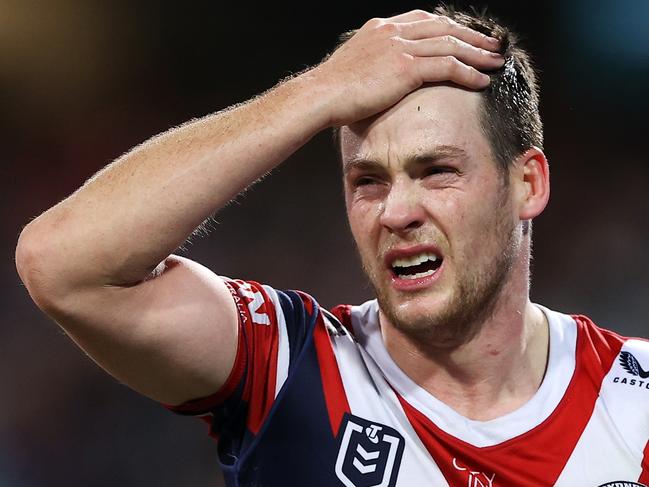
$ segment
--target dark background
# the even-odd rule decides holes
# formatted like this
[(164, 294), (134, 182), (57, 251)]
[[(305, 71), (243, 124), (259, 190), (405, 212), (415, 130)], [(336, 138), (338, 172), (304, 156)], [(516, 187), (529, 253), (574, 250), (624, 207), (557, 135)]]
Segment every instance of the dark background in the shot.
[[(174, 125), (242, 101), (272, 86), (276, 81), (320, 61), (344, 30), (358, 27), (367, 19), (431, 5), (417, 2), (234, 3), (73, 0), (0, 0), (0, 131), (2, 228), (0, 354), (0, 486), (220, 486), (214, 446), (201, 422), (173, 416), (153, 402), (136, 395), (100, 371), (32, 304), (14, 269), (13, 251), (23, 224), (74, 191), (97, 170), (139, 142)], [(534, 300), (562, 311), (587, 314), (600, 324), (625, 334), (647, 336), (649, 284), (649, 220), (647, 130), (649, 71), (649, 0), (558, 0), (541, 2), (489, 1), (490, 9), (521, 32), (540, 69), (547, 152), (552, 169), (552, 199), (545, 213), (535, 223)], [(301, 288), (315, 295), (324, 305), (365, 300), (371, 293), (358, 268), (343, 211), (340, 176), (328, 134), (321, 134), (274, 174), (221, 213), (209, 237), (193, 241), (186, 254), (220, 273), (267, 282), (279, 288)]]

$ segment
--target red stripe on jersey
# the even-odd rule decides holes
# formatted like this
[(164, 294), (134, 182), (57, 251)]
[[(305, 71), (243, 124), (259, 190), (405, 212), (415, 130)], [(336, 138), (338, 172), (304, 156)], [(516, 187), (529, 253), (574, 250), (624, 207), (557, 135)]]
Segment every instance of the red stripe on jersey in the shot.
[(301, 298), (306, 310), (307, 314), (312, 315), (313, 315), (314, 309), (314, 305), (311, 297), (307, 294), (301, 291), (296, 291), (297, 293)]
[(338, 365), (333, 350), (330, 337), (325, 325), (322, 313), (319, 313), (315, 326), (314, 333), (314, 342), (316, 350), (323, 387), (323, 391), (331, 426), (334, 437), (336, 437), (343, 417), (346, 412), (350, 412), (350, 407), (348, 403)]
[[(279, 336), (275, 306), (263, 287), (255, 282), (236, 281), (229, 281), (244, 305), (237, 304), (240, 313), (247, 357), (247, 370), (242, 399), (248, 403), (247, 428), (254, 434), (258, 433), (272, 406), (275, 396), (276, 373), (277, 369)], [(265, 324), (258, 322), (263, 315), (268, 317), (269, 323)], [(261, 297), (260, 303), (256, 303), (250, 296), (251, 292), (256, 298)]]
[(572, 453), (592, 414), (603, 379), (608, 372), (624, 341), (617, 335), (600, 330), (585, 317), (574, 317), (577, 323), (578, 331), (575, 372), (566, 393), (557, 407), (545, 421), (535, 428), (517, 437), (497, 445), (482, 448), (473, 446), (446, 433), (398, 395), (399, 399), (410, 422), (450, 485), (467, 485), (471, 471), (474, 478), (488, 486), (489, 478), (496, 485), (514, 485), (518, 487), (537, 487), (541, 485), (554, 485)]
[(649, 485), (649, 442), (645, 445), (644, 453), (642, 463), (642, 471), (640, 476), (637, 482), (645, 485)]
[(348, 305), (339, 305), (331, 309), (331, 313), (337, 318), (338, 318), (343, 325), (350, 334), (355, 337), (352, 323), (351, 312), (352, 306)]

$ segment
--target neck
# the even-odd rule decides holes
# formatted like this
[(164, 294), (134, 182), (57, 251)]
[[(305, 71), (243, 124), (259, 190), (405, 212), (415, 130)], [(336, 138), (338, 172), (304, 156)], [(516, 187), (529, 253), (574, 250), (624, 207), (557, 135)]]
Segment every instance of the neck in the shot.
[(467, 418), (484, 421), (499, 417), (521, 407), (533, 396), (542, 382), (547, 362), (549, 335), (547, 322), (542, 311), (533, 305), (528, 298), (527, 272), (516, 272), (515, 268), (512, 274), (522, 277), (517, 281), (512, 279), (504, 286), (492, 313), (483, 323), (476, 324), (479, 331), (467, 342), (452, 349), (439, 347), (403, 333), (392, 325), (384, 314), (380, 313), (381, 328), (386, 348), (397, 365), (415, 382), (437, 398)]

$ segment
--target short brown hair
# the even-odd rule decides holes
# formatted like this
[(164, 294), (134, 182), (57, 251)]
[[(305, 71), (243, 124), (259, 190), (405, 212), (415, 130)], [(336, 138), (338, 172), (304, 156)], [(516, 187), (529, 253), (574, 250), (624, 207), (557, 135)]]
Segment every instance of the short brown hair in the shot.
[[(529, 55), (519, 44), (518, 36), (496, 19), (485, 11), (480, 12), (474, 9), (467, 13), (447, 4), (434, 8), (433, 14), (445, 16), (467, 27), (500, 40), (500, 51), (505, 59), (504, 65), (497, 70), (488, 73), (491, 79), (490, 85), (481, 92), (483, 100), (480, 116), (481, 126), (490, 144), (491, 149), (500, 169), (506, 174), (513, 160), (532, 146), (543, 148), (543, 133), (539, 107), (539, 91), (536, 74)], [(340, 151), (339, 128), (334, 128), (334, 140), (338, 151)], [(349, 39), (353, 32), (341, 35), (342, 42)]]

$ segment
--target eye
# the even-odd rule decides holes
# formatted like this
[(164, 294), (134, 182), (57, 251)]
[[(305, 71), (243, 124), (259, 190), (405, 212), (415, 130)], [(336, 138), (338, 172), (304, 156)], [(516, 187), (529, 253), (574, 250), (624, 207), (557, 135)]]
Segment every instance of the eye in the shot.
[(366, 186), (376, 184), (380, 183), (379, 182), (375, 177), (367, 176), (361, 176), (354, 180), (354, 186), (358, 187), (361, 186)]
[(389, 181), (383, 175), (377, 174), (360, 174), (349, 179), (349, 186), (356, 199), (372, 201), (378, 198), (382, 198), (389, 187)]
[(450, 167), (442, 166), (430, 166), (423, 171), (423, 175), (424, 177), (437, 175), (442, 174), (456, 173), (456, 170)]

